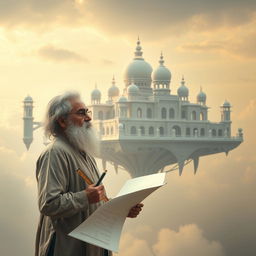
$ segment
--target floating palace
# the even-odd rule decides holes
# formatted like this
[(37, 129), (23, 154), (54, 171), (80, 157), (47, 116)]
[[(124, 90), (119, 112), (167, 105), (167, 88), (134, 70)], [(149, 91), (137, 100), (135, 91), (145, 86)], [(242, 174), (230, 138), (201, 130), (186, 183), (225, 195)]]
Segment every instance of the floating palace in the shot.
[[(122, 93), (115, 83), (115, 79), (112, 80), (112, 85), (108, 90), (108, 101), (102, 102), (100, 89), (95, 88), (91, 93), (91, 103), (88, 107), (92, 112), (92, 121), (99, 134), (101, 143), (101, 151), (98, 157), (102, 159), (103, 168), (106, 168), (106, 163), (111, 162), (117, 171), (120, 166), (128, 171), (132, 177), (136, 177), (163, 171), (166, 166), (176, 164), (181, 176), (185, 164), (192, 160), (194, 164), (194, 172), (198, 171), (199, 157), (223, 152), (227, 154), (243, 141), (243, 132), (240, 127), (235, 137), (231, 133), (231, 104), (226, 100), (220, 108), (220, 122), (212, 122), (208, 120), (208, 107), (206, 103), (207, 95), (201, 89), (196, 98), (196, 102), (189, 102), (189, 89), (186, 84), (183, 76), (176, 95), (171, 89), (171, 72), (164, 64), (164, 58), (161, 54), (158, 66), (154, 71), (149, 63), (144, 60), (141, 44), (138, 39), (133, 59), (124, 72), (124, 87)], [(24, 100), (24, 142), (28, 149), (33, 139), (33, 131), (42, 125), (33, 121), (33, 99), (28, 95)]]

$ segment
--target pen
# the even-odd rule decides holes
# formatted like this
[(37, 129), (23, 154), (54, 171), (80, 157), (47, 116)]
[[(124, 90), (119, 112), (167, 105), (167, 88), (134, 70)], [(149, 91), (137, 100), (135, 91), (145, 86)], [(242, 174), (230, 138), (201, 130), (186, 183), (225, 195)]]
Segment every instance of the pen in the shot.
[[(76, 171), (83, 179), (88, 185), (92, 185), (93, 183), (85, 174), (84, 172), (79, 169), (76, 170)], [(105, 175), (107, 171), (107, 169), (101, 176), (99, 180), (96, 185), (97, 186), (98, 186), (97, 184), (101, 182)], [(104, 195), (103, 200), (106, 202), (110, 200), (105, 196)]]
[(99, 186), (105, 176), (107, 172), (107, 170), (105, 170), (100, 177), (98, 181), (95, 186)]

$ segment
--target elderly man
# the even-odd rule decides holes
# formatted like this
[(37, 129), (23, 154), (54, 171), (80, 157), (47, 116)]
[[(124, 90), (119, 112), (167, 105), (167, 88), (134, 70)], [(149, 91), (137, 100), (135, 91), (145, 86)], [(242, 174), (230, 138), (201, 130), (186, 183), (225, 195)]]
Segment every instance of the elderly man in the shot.
[[(103, 249), (68, 236), (68, 234), (80, 224), (103, 203), (102, 199), (106, 198), (104, 186), (89, 185), (77, 174), (76, 170), (79, 169), (95, 184), (99, 178), (99, 173), (93, 156), (98, 150), (98, 143), (93, 129), (90, 122), (91, 118), (88, 110), (80, 98), (79, 94), (74, 92), (69, 92), (54, 98), (49, 102), (46, 116), (45, 127), (45, 133), (48, 137), (53, 138), (53, 142), (46, 148), (37, 161), (36, 174), (38, 185), (38, 201), (40, 213), (40, 219), (36, 239), (36, 256), (100, 256), (111, 255), (111, 253)], [(128, 217), (136, 217), (139, 213), (143, 205), (139, 204), (130, 210)]]

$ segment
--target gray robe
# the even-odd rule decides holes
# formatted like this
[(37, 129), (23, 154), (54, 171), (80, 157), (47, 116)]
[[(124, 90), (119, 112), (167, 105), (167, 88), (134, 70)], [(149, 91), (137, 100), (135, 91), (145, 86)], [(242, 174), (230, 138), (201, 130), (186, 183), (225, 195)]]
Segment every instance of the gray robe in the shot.
[(71, 146), (64, 138), (60, 137), (47, 147), (45, 151), (40, 156), (37, 162), (36, 171), (36, 176), (38, 184), (38, 202), (40, 213), (40, 218), (36, 238), (35, 256), (47, 256), (51, 242), (54, 236), (56, 237), (54, 251), (54, 256), (103, 256), (103, 249), (81, 241), (67, 235), (79, 225), (102, 204), (101, 202), (96, 204), (89, 204), (87, 196), (85, 192), (87, 185), (83, 179), (76, 173), (77, 168), (81, 170), (96, 184), (99, 176), (95, 161), (92, 157), (87, 154), (82, 154)]

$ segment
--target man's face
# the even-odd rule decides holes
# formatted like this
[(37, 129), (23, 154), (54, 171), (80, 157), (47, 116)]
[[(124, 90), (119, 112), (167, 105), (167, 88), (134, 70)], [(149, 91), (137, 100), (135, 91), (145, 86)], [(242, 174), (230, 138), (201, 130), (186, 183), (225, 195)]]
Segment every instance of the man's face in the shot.
[(93, 128), (90, 122), (92, 118), (88, 114), (88, 110), (83, 102), (78, 99), (73, 99), (71, 102), (72, 109), (70, 112), (66, 121), (65, 134), (71, 144), (76, 148), (80, 150), (88, 153), (92, 155), (97, 155), (99, 151), (99, 143), (97, 133)]
[(77, 126), (82, 127), (84, 123), (84, 122), (88, 122), (88, 124), (91, 120), (91, 118), (88, 113), (88, 110), (83, 102), (78, 99), (74, 99), (70, 101), (71, 103), (72, 109), (69, 115), (69, 121), (71, 121), (71, 123)]

